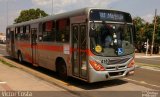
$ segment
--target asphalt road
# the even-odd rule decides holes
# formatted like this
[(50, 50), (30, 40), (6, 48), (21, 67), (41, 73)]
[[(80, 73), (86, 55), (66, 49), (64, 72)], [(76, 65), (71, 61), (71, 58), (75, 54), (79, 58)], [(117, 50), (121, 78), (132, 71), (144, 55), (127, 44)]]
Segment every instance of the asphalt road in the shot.
[[(135, 72), (135, 75), (133, 76), (128, 77), (123, 79), (107, 81), (103, 82), (99, 82), (94, 84), (91, 84), (85, 83), (79, 80), (72, 78), (65, 82), (64, 86), (65, 86), (71, 89), (79, 91), (89, 90), (91, 91), (142, 91), (149, 89), (160, 90), (160, 71), (156, 71), (152, 69), (138, 68), (137, 68)], [(39, 68), (35, 70), (39, 71), (37, 72), (41, 72), (43, 73), (48, 75), (46, 76), (51, 76), (53, 77), (52, 72), (51, 72), (47, 70), (42, 68)], [(5, 51), (5, 46), (1, 45), (0, 46), (0, 54), (3, 56), (7, 56), (7, 53)], [(23, 64), (23, 65), (32, 69), (34, 70), (36, 69), (30, 65), (29, 66), (27, 62), (27, 64)], [(136, 59), (136, 61), (142, 62), (146, 62), (145, 58), (143, 59)], [(153, 60), (148, 60), (147, 65), (155, 61)], [(92, 93), (94, 92), (89, 92), (93, 95), (95, 93), (96, 95), (96, 92)], [(58, 76), (53, 76), (57, 79), (60, 79), (56, 77)], [(102, 95), (104, 95), (103, 92), (102, 93)], [(14, 61), (16, 60), (11, 60)], [(120, 95), (119, 97), (121, 97)], [(130, 97), (132, 97), (131, 95)], [(136, 97), (135, 95), (134, 97)]]
[(156, 71), (143, 68), (138, 68), (137, 70), (136, 68), (135, 75), (134, 76), (130, 76), (126, 78), (128, 79), (134, 83), (140, 84), (146, 86), (150, 86), (152, 88), (160, 90), (160, 71)]
[(160, 66), (160, 57), (157, 57), (153, 58), (136, 58), (136, 62), (141, 63), (149, 64), (157, 66)]

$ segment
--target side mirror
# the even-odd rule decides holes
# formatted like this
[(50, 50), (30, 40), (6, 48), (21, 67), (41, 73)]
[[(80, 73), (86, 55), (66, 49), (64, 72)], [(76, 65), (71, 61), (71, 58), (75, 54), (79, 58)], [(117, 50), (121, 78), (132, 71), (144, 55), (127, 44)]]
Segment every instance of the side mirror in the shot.
[(90, 37), (95, 37), (96, 35), (96, 29), (94, 21), (93, 22), (92, 24), (91, 22), (91, 26), (89, 34)]

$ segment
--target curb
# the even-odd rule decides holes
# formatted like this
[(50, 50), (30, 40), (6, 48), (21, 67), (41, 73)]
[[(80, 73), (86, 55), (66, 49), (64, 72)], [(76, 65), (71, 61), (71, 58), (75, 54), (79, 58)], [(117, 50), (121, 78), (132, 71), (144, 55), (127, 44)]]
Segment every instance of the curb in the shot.
[[(6, 63), (9, 64), (10, 67), (15, 67), (24, 71), (33, 75), (34, 76), (39, 78), (50, 83), (52, 83), (52, 84), (57, 86), (75, 95), (79, 96), (83, 95), (77, 92), (75, 91), (77, 90), (72, 90), (71, 88), (75, 87), (71, 85), (70, 87), (64, 87), (69, 83), (65, 82), (64, 82), (53, 77), (49, 76), (45, 74), (30, 68), (22, 65), (20, 64), (5, 58), (1, 56), (0, 57), (0, 62), (6, 65), (5, 62)], [(4, 61), (5, 63), (3, 63)]]

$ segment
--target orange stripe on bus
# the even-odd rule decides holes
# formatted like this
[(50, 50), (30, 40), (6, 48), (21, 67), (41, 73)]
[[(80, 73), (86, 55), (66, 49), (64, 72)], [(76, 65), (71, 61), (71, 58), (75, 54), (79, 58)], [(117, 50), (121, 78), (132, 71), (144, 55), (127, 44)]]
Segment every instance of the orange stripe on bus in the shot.
[(40, 50), (45, 50), (54, 51), (63, 52), (63, 46), (58, 46), (48, 45), (38, 44), (35, 46), (36, 45), (31, 46), (31, 44), (27, 43), (17, 43), (17, 46), (25, 48), (32, 48), (32, 47), (37, 49)]
[(86, 52), (88, 56), (95, 56), (91, 51), (90, 49), (82, 50), (83, 49), (74, 48), (70, 48), (70, 52), (71, 54), (75, 51), (80, 52), (78, 51), (82, 52)]
[(39, 45), (38, 43), (37, 48), (37, 49), (44, 50), (54, 51), (63, 52), (63, 46), (55, 46), (43, 45)]
[(32, 63), (32, 59), (31, 55), (28, 54), (30, 53), (25, 52), (25, 57), (28, 61)]
[[(27, 43), (19, 43), (21, 42), (17, 43), (17, 44), (19, 47), (28, 48), (32, 48), (32, 47), (37, 49), (40, 50), (45, 50), (52, 51), (63, 52), (63, 46), (56, 46), (50, 45), (38, 44), (35, 46), (31, 46), (31, 44)], [(70, 48), (70, 53), (73, 53), (75, 51), (79, 51), (80, 49), (80, 52), (86, 52), (88, 56), (94, 56), (94, 54), (90, 51), (92, 50), (87, 49), (83, 50), (78, 48)], [(28, 58), (29, 60), (29, 57), (27, 54)]]

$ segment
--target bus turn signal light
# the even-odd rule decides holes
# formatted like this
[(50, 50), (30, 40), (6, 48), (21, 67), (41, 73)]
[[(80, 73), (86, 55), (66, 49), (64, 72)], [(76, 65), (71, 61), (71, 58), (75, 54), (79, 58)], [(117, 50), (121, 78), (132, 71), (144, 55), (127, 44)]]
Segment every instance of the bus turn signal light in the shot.
[(135, 63), (134, 59), (133, 59), (128, 66), (128, 68), (129, 68), (133, 67)]
[(97, 71), (105, 71), (105, 68), (100, 64), (92, 60), (91, 62), (91, 60), (89, 61), (92, 67)]

